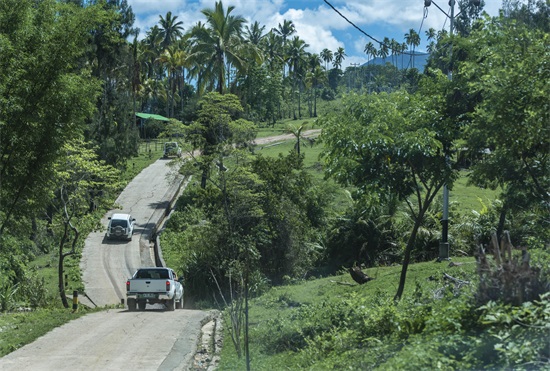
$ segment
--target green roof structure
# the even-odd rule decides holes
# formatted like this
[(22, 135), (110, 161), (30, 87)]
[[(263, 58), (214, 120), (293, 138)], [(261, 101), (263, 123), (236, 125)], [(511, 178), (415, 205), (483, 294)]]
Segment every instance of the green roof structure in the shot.
[(144, 113), (136, 112), (136, 116), (143, 119), (152, 119), (160, 121), (169, 121), (169, 118), (160, 115), (154, 114)]

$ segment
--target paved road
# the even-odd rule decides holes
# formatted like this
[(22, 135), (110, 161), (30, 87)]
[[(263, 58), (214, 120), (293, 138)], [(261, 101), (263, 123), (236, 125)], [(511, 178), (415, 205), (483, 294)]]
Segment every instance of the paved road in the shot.
[[(108, 221), (108, 216), (117, 211), (131, 214), (136, 220), (136, 225), (132, 241), (109, 241), (104, 238), (105, 230), (91, 233), (86, 240), (82, 255), (81, 266), (86, 294), (96, 306), (102, 306), (121, 303), (121, 299), (125, 299), (125, 282), (139, 266), (154, 266), (152, 255), (152, 245), (149, 241), (154, 227), (162, 217), (169, 201), (175, 194), (181, 181), (181, 177), (175, 175), (168, 165), (170, 161), (166, 160), (158, 160), (144, 170), (125, 188), (116, 201), (120, 208), (106, 214), (102, 220), (102, 226), (106, 228)], [(84, 296), (81, 301), (86, 304), (90, 304)]]
[(179, 310), (172, 312), (161, 310), (148, 310), (144, 312), (128, 312), (124, 310), (111, 310), (91, 314), (72, 321), (54, 330), (30, 344), (0, 359), (0, 370), (30, 370), (34, 371), (49, 370), (69, 370), (74, 371), (93, 370), (184, 370), (190, 364), (196, 348), (201, 329), (200, 322), (205, 316), (205, 312), (192, 310)]

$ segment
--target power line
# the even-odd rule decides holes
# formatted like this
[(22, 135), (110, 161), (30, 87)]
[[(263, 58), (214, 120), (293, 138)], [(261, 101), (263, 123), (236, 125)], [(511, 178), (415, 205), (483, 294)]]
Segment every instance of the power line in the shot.
[[(414, 55), (414, 53), (402, 52), (400, 50), (396, 50), (386, 43), (377, 39), (364, 31), (359, 27), (356, 25), (345, 16), (332, 5), (328, 0), (324, 0), (325, 3), (329, 6), (338, 14), (356, 29), (369, 38), (381, 45), (385, 45), (391, 50), (394, 52), (403, 54), (408, 55)], [(424, 18), (426, 18), (427, 14), (426, 12)]]

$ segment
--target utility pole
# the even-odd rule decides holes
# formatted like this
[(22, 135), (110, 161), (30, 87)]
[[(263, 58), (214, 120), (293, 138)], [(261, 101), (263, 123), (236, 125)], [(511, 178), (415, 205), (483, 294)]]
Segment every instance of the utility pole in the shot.
[[(449, 260), (449, 247), (448, 236), (449, 218), (448, 214), (449, 208), (449, 190), (447, 184), (444, 184), (443, 189), (443, 206), (441, 223), (442, 227), (442, 235), (439, 247), (439, 252), (438, 261)], [(450, 30), (449, 34), (451, 38), (451, 42), (449, 50), (449, 64), (448, 79), (452, 82), (452, 39), (454, 30), (455, 8), (456, 0), (449, 0), (450, 10), (450, 14), (448, 14), (432, 0), (424, 0), (424, 6), (427, 8), (433, 3), (438, 9), (450, 19)], [(472, 0), (472, 4), (476, 6), (480, 6), (480, 0)], [(446, 155), (446, 161), (448, 165), (450, 160), (448, 152)]]

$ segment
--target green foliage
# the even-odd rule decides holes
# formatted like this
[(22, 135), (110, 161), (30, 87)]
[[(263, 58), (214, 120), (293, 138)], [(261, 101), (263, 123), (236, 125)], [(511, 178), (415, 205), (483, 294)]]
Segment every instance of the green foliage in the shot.
[(135, 118), (134, 114), (137, 110), (133, 88), (135, 75), (133, 68), (135, 66), (128, 40), (131, 36), (137, 35), (137, 29), (133, 28), (134, 17), (132, 10), (127, 1), (100, 1), (84, 8), (91, 13), (90, 18), (96, 22), (88, 35), (88, 47), (82, 49), (87, 51), (85, 63), (91, 67), (91, 73), (94, 79), (101, 82), (101, 94), (92, 102), (96, 104), (95, 115), (89, 115), (88, 125), (86, 133), (86, 140), (91, 141), (98, 146), (98, 153), (101, 159), (114, 166), (121, 166), (129, 158), (137, 153), (139, 133), (135, 123)]
[(2, 176), (2, 186), (0, 190), (0, 201), (3, 211), (0, 215), (0, 235), (8, 226), (12, 229), (12, 219), (18, 216), (36, 215), (38, 210), (49, 202), (49, 189), (44, 186), (53, 175), (53, 165), (60, 155), (62, 146), (82, 134), (87, 118), (92, 115), (99, 85), (91, 76), (88, 68), (77, 68), (85, 52), (90, 30), (96, 20), (90, 11), (55, 1), (10, 1), (2, 1), (0, 15), (0, 42), (2, 46), (2, 58), (0, 68), (0, 145)]
[(233, 261), (254, 261), (253, 269), (249, 273), (253, 279), (250, 283), (257, 293), (262, 290), (266, 282), (281, 282), (284, 276), (295, 278), (308, 274), (323, 252), (317, 242), (318, 230), (325, 225), (327, 218), (325, 209), (328, 201), (327, 190), (314, 186), (311, 179), (303, 169), (303, 158), (292, 152), (288, 155), (275, 158), (248, 155), (244, 152), (232, 152), (232, 156), (226, 157), (225, 162), (229, 169), (212, 178), (205, 189), (191, 183), (177, 202), (176, 210), (161, 237), (164, 257), (173, 266), (182, 269), (197, 300), (210, 297), (212, 292), (218, 292), (214, 277), (225, 292), (227, 283), (221, 278), (231, 272)]
[(402, 275), (396, 298), (400, 297), (403, 291), (406, 277), (407, 268), (420, 228), (435, 197), (444, 184), (451, 185), (458, 176), (457, 170), (449, 163), (448, 158), (457, 138), (459, 126), (443, 113), (439, 107), (445, 106), (445, 97), (448, 81), (440, 72), (421, 78), (418, 90), (413, 94), (401, 91), (389, 94), (375, 94), (364, 96), (351, 95), (344, 100), (345, 111), (329, 115), (321, 120), (324, 129), (321, 138), (325, 145), (324, 157), (326, 162), (326, 175), (333, 178), (344, 186), (351, 185), (357, 187), (360, 192), (391, 195), (390, 197), (405, 201), (414, 222), (407, 240), (404, 256)]
[(536, 369), (548, 367), (548, 360), (550, 356), (550, 341), (548, 335), (550, 328), (550, 293), (546, 292), (537, 300), (524, 302), (520, 307), (490, 302), (479, 308), (481, 324), (486, 328), (488, 336), (493, 338), (492, 344), (495, 352), (495, 364), (508, 368), (519, 369)]
[(9, 311), (13, 309), (15, 305), (15, 296), (19, 288), (17, 284), (12, 286), (9, 282), (4, 282), (2, 286), (0, 286), (0, 312), (4, 312)]
[(202, 172), (201, 187), (205, 188), (211, 169), (215, 163), (219, 169), (223, 168), (223, 156), (230, 151), (233, 145), (246, 148), (255, 137), (255, 124), (241, 118), (243, 109), (237, 96), (230, 94), (222, 95), (218, 93), (208, 93), (199, 101), (198, 118), (192, 124), (185, 128), (184, 138), (190, 143), (193, 150), (200, 150), (202, 156), (192, 159)]
[(401, 250), (396, 246), (397, 234), (391, 217), (395, 217), (397, 199), (383, 199), (373, 195), (358, 195), (354, 196), (348, 192), (348, 208), (331, 222), (330, 229), (327, 233), (327, 261), (334, 270), (342, 266), (350, 267), (355, 262), (369, 266), (382, 265), (388, 265), (401, 260)]
[(468, 138), (468, 146), (472, 158), (482, 157), (482, 161), (476, 161), (473, 167), (473, 178), (477, 184), (492, 187), (500, 186), (502, 190), (502, 198), (507, 208), (514, 208), (518, 206), (544, 204), (548, 215), (548, 190), (550, 186), (550, 165), (548, 151), (550, 144), (550, 135), (549, 120), (550, 104), (548, 100), (550, 93), (550, 70), (548, 49), (549, 41), (548, 32), (528, 26), (502, 16), (493, 20), (484, 20), (463, 44), (472, 57), (462, 64), (460, 71), (471, 94), (481, 94), (484, 99), (475, 107), (471, 124), (466, 127)]

